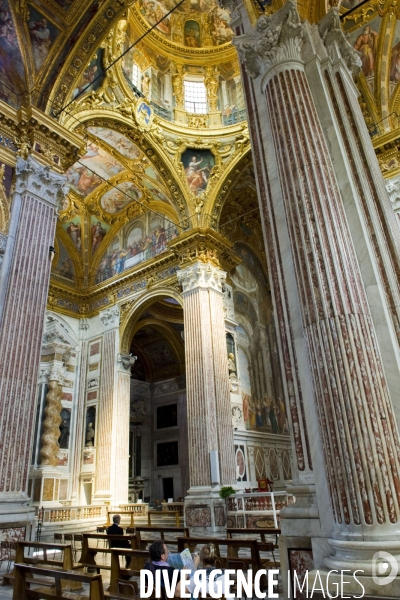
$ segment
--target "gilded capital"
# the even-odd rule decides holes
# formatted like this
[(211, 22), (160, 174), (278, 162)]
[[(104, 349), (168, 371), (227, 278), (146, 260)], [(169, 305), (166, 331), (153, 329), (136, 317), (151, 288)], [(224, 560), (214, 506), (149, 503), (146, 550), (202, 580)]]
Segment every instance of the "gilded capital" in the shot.
[(255, 79), (267, 73), (269, 69), (284, 61), (301, 61), (301, 50), (303, 42), (304, 32), (297, 9), (295, 0), (288, 0), (282, 8), (271, 16), (264, 15), (260, 16), (254, 28), (248, 33), (233, 39), (233, 43), (237, 48), (240, 58), (251, 78)]

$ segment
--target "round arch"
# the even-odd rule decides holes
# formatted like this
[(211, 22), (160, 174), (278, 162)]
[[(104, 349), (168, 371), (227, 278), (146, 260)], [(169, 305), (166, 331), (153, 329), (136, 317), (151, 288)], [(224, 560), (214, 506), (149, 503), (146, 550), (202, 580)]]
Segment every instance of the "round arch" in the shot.
[(147, 290), (138, 297), (133, 300), (131, 305), (120, 325), (120, 348), (122, 353), (129, 353), (131, 342), (136, 331), (135, 329), (141, 316), (145, 310), (158, 300), (162, 300), (166, 297), (174, 298), (183, 308), (183, 302), (181, 293), (174, 288), (162, 287), (158, 287), (153, 289)]

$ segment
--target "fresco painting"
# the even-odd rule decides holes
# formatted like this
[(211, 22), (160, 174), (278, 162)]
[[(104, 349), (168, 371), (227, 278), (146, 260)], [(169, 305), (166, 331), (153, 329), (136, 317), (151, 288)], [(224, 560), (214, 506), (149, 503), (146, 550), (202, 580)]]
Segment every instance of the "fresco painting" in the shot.
[(100, 245), (106, 234), (109, 230), (110, 226), (101, 221), (92, 215), (91, 218), (91, 242), (92, 254), (94, 254)]
[(97, 90), (102, 85), (105, 73), (103, 66), (103, 56), (104, 50), (100, 48), (93, 57), (77, 82), (77, 86), (72, 93), (73, 100), (83, 93), (91, 92)]
[[(230, 16), (227, 10), (219, 6), (216, 0), (193, 0), (190, 2), (185, 2), (176, 8), (175, 14), (193, 15), (194, 16), (200, 13), (208, 13), (210, 17), (211, 29), (211, 34), (213, 45), (220, 45), (230, 41), (233, 37), (233, 33), (229, 26)], [(150, 25), (154, 25), (176, 6), (175, 0), (140, 0), (140, 11)], [(183, 35), (185, 45), (192, 47), (201, 47), (200, 28), (197, 22), (198, 30), (193, 24), (197, 21), (191, 20), (187, 20), (184, 26)], [(171, 40), (172, 29), (174, 25), (174, 17), (171, 21), (171, 15), (163, 19), (157, 26), (158, 30)]]
[(119, 233), (108, 247), (99, 265), (96, 280), (97, 284), (113, 276), (124, 271), (160, 254), (166, 250), (168, 241), (178, 237), (178, 228), (161, 216), (155, 218), (148, 214), (141, 217), (126, 225)]
[(349, 40), (354, 48), (360, 52), (362, 65), (361, 69), (365, 77), (369, 77), (374, 75), (375, 67), (378, 38), (381, 18), (378, 17), (349, 35)]
[(89, 127), (88, 131), (107, 143), (126, 158), (134, 160), (141, 157), (141, 150), (131, 141), (123, 135), (111, 129), (100, 127)]
[(184, 40), (186, 46), (199, 48), (201, 46), (200, 39), (200, 26), (198, 22), (193, 20), (189, 20), (185, 22), (184, 31)]
[(107, 152), (93, 143), (89, 143), (86, 154), (66, 172), (67, 180), (73, 190), (84, 197), (91, 193), (95, 188), (103, 182), (103, 179), (107, 179), (121, 172), (124, 168), (118, 161)]
[(72, 282), (75, 280), (75, 274), (74, 265), (72, 260), (64, 245), (58, 237), (57, 242), (58, 251), (53, 262), (53, 266), (52, 270), (53, 274), (60, 278), (65, 279)]
[(28, 23), (30, 37), (31, 39), (34, 62), (36, 70), (39, 71), (45, 63), (51, 47), (59, 33), (59, 30), (40, 13), (36, 11), (30, 4), (29, 9), (30, 19)]
[(396, 26), (393, 42), (390, 61), (390, 81), (395, 84), (400, 80), (400, 21), (397, 21)]
[(149, 167), (145, 169), (145, 173), (148, 177), (156, 182), (161, 183), (159, 184), (164, 185), (164, 182), (157, 170), (152, 166)]
[(62, 224), (62, 226), (65, 230), (71, 239), (78, 251), (81, 251), (82, 240), (81, 221), (81, 217), (78, 216)]
[(197, 196), (204, 192), (207, 187), (211, 171), (215, 164), (215, 158), (210, 150), (203, 150), (188, 148), (183, 153), (181, 157), (181, 161), (184, 167), (186, 177), (190, 192)]
[(145, 178), (144, 178), (142, 182), (145, 186), (150, 192), (155, 200), (163, 201), (168, 203), (170, 201), (169, 200), (165, 193), (160, 190), (153, 182)]
[(100, 202), (103, 209), (109, 213), (113, 214), (117, 213), (133, 202), (141, 199), (143, 195), (142, 191), (132, 182), (123, 182), (118, 184), (117, 188), (114, 187), (103, 195)]
[(19, 106), (19, 101), (18, 94), (22, 93), (25, 88), (25, 73), (17, 36), (13, 20), (11, 14), (8, 0), (1, 0), (0, 5), (0, 99), (15, 107)]

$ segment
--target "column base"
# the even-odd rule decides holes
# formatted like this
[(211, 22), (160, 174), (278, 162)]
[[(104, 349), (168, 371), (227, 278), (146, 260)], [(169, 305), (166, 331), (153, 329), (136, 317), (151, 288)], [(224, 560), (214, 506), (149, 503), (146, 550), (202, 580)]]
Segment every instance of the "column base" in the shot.
[(0, 493), (0, 539), (9, 540), (20, 540), (31, 539), (31, 535), (35, 524), (35, 508), (31, 506), (29, 497), (23, 493)]
[(185, 498), (185, 505), (184, 509), (185, 515), (185, 526), (189, 527), (192, 534), (200, 536), (221, 535), (225, 536), (226, 532), (226, 504), (225, 500), (220, 498), (219, 493), (219, 486), (214, 487), (193, 487), (189, 489), (188, 494)]

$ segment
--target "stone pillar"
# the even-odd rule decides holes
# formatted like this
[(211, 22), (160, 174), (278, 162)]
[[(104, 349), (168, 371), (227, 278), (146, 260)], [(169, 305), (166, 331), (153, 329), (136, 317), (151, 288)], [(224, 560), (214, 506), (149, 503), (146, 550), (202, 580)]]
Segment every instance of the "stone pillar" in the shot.
[(190, 487), (185, 510), (187, 526), (215, 530), (224, 525), (223, 506), (218, 495), (219, 487), (225, 485), (234, 485), (236, 481), (233, 434), (231, 414), (229, 378), (226, 353), (226, 344), (222, 285), (227, 275), (220, 268), (209, 262), (197, 261), (178, 271), (178, 278), (183, 290), (185, 330), (185, 346), (187, 391)]
[(103, 338), (103, 353), (101, 367), (100, 398), (98, 411), (97, 430), (97, 453), (95, 491), (93, 499), (94, 504), (108, 503), (115, 507), (128, 502), (129, 447), (130, 407), (130, 368), (135, 358), (119, 354), (119, 333), (120, 313), (118, 305), (104, 311), (99, 315), (105, 332)]
[(85, 404), (87, 380), (86, 376), (88, 357), (88, 344), (87, 340), (90, 323), (87, 318), (82, 318), (79, 322), (80, 354), (79, 371), (78, 369), (77, 376), (79, 383), (77, 399), (76, 418), (76, 427), (75, 444), (74, 459), (72, 473), (71, 498), (74, 502), (79, 503), (80, 491), (79, 487), (80, 483), (79, 477), (81, 470), (82, 456), (82, 452), (85, 441), (84, 438), (86, 426), (85, 417)]
[(31, 157), (26, 160), (17, 158), (15, 190), (12, 201), (12, 208), (7, 246), (0, 275), (0, 391), (2, 399), (0, 409), (0, 425), (2, 433), (2, 451), (0, 455), (0, 521), (4, 510), (8, 522), (21, 520), (23, 512), (28, 516), (29, 508), (21, 508), (27, 501), (27, 483), (35, 409), (37, 384), (44, 319), (51, 265), (48, 248), (53, 244), (56, 222), (57, 208), (65, 193), (65, 177), (57, 174), (48, 167), (44, 167)]
[[(333, 533), (329, 542), (334, 549), (334, 556), (326, 557), (325, 564), (332, 569), (362, 569), (367, 577), (372, 574), (372, 555), (383, 546), (400, 558), (400, 545), (397, 534), (400, 506), (399, 462), (400, 442), (382, 358), (366, 292), (328, 148), (310, 90), (301, 53), (308, 25), (301, 24), (294, 0), (288, 0), (283, 8), (270, 17), (261, 16), (253, 30), (235, 39), (235, 44), (251, 78), (256, 80), (261, 93), (254, 93), (255, 86), (248, 85), (256, 107), (263, 115), (262, 128), (256, 114), (253, 135), (271, 148), (263, 163), (264, 176), (279, 182), (280, 195), (262, 205), (264, 219), (274, 217), (279, 226), (276, 232), (283, 245), (288, 239), (291, 258), (283, 265), (282, 275), (295, 286), (298, 300), (295, 323), (301, 318), (302, 332), (306, 343), (308, 370), (312, 375), (308, 385), (314, 401), (323, 442), (324, 470), (327, 479), (333, 518)], [(386, 595), (399, 595), (390, 593), (387, 585), (384, 589)], [(286, 509), (284, 516), (290, 515), (291, 509)], [(371, 581), (365, 576), (365, 586)], [(267, 243), (271, 241), (267, 232)]]

